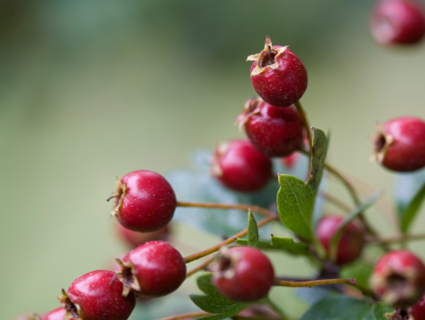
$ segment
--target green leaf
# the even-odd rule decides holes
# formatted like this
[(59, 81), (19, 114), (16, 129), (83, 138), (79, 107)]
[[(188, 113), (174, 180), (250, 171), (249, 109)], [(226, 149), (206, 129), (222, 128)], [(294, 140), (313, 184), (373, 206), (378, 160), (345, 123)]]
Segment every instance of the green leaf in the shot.
[(258, 227), (254, 216), (251, 211), (249, 211), (248, 216), (249, 216), (248, 221), (248, 245), (258, 249), (260, 248), (259, 241)]
[(375, 304), (368, 300), (361, 300), (346, 296), (338, 295), (321, 300), (315, 304), (302, 316), (300, 320), (361, 320), (385, 320), (384, 314), (392, 311), (392, 309), (381, 303)]
[[(278, 248), (273, 247), (271, 243), (263, 241), (259, 241), (259, 245), (260, 249), (276, 249)], [(236, 243), (241, 245), (248, 246), (249, 246), (248, 241), (249, 240), (245, 239), (238, 238), (236, 241)]]
[(302, 237), (308, 240), (312, 240), (314, 236), (312, 225), (312, 216), (314, 205), (314, 194), (311, 188), (301, 180), (292, 176), (284, 174), (280, 174), (278, 178), (279, 180), (280, 188), (277, 194), (277, 206), (280, 219), (285, 226)]
[(190, 295), (191, 300), (200, 308), (205, 311), (211, 313), (216, 314), (201, 319), (209, 319), (218, 320), (228, 318), (238, 313), (250, 305), (246, 303), (240, 303), (234, 302), (224, 297), (217, 291), (215, 287), (212, 283), (212, 273), (207, 273), (202, 275), (197, 278), (197, 284), (200, 290), (205, 293), (205, 295), (199, 294), (194, 294)]
[(355, 278), (357, 283), (367, 288), (369, 288), (369, 279), (374, 269), (374, 265), (370, 264), (367, 263), (363, 261), (357, 260), (356, 262), (346, 265), (342, 266), (340, 273), (341, 278)]
[(313, 128), (314, 135), (313, 138), (312, 154), (311, 161), (311, 176), (308, 181), (307, 184), (313, 192), (314, 196), (317, 194), (319, 187), (323, 174), (329, 141), (324, 132), (319, 129)]
[[(259, 249), (269, 249), (282, 250), (294, 255), (309, 255), (309, 248), (308, 244), (297, 242), (290, 238), (284, 238), (276, 237), (272, 235), (271, 242), (259, 241)], [(244, 239), (237, 239), (237, 243), (241, 245), (248, 245), (248, 241)]]
[(394, 196), (395, 198), (397, 211), (400, 217), (406, 209), (414, 197), (425, 182), (425, 169), (421, 169), (411, 173), (404, 173), (396, 175), (396, 179)]
[(332, 261), (335, 261), (337, 252), (338, 244), (342, 236), (346, 226), (352, 221), (360, 214), (363, 212), (378, 200), (382, 195), (382, 191), (378, 191), (363, 203), (356, 208), (346, 217), (344, 221), (339, 227), (332, 237), (330, 244), (330, 257)]
[(425, 197), (425, 182), (417, 192), (412, 200), (408, 205), (406, 209), (400, 214), (401, 230), (403, 233), (407, 233), (409, 228), (417, 213), (418, 213), (422, 203)]

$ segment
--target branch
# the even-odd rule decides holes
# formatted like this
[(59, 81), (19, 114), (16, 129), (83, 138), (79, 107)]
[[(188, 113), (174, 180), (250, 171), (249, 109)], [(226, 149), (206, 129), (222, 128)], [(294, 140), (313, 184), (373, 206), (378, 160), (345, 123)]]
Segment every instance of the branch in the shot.
[(309, 144), (309, 150), (311, 149), (312, 145), (312, 138), (310, 128), (311, 128), (309, 124), (308, 119), (306, 116), (306, 113), (303, 108), (300, 102), (301, 101), (298, 101), (294, 104), (298, 112), (304, 127), (305, 128)]
[(188, 207), (207, 208), (211, 208), (224, 210), (233, 209), (245, 211), (249, 211), (250, 210), (253, 212), (266, 216), (274, 215), (276, 214), (272, 211), (268, 210), (268, 209), (253, 205), (237, 204), (232, 204), (210, 203), (199, 203), (187, 202), (177, 201), (177, 206), (182, 207)]
[(348, 213), (349, 213), (353, 210), (349, 206), (342, 201), (337, 198), (329, 193), (323, 191), (319, 191), (319, 195), (326, 199), (328, 201), (334, 204), (340, 208), (341, 209)]
[(214, 256), (213, 256), (206, 260), (201, 264), (197, 267), (193, 269), (188, 272), (187, 273), (186, 278), (187, 278), (199, 271), (203, 270), (215, 260), (216, 256), (215, 254)]
[(386, 245), (390, 244), (403, 242), (408, 241), (421, 240), (425, 240), (425, 234), (418, 234), (414, 235), (399, 235), (390, 237), (382, 238), (373, 238), (369, 240), (370, 243), (375, 244), (384, 244)]
[(162, 318), (157, 320), (175, 320), (187, 318), (198, 318), (206, 316), (212, 315), (211, 313), (201, 312), (190, 312), (192, 313), (187, 313), (173, 316)]
[(321, 280), (303, 281), (291, 281), (276, 279), (274, 284), (275, 286), (294, 287), (309, 287), (323, 285), (338, 284), (342, 284), (355, 285), (356, 283), (356, 279), (352, 278), (350, 279), (325, 279)]

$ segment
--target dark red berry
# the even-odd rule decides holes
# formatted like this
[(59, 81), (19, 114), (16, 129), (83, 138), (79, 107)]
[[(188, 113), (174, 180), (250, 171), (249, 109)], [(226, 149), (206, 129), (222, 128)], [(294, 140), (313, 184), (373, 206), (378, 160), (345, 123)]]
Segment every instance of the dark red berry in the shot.
[(425, 32), (425, 15), (421, 4), (415, 1), (405, 0), (382, 0), (377, 2), (372, 11), (370, 22), (370, 29), (373, 37), (379, 44), (413, 44), (421, 40)]
[(378, 125), (377, 133), (373, 139), (375, 149), (373, 158), (379, 162), (388, 169), (400, 172), (408, 172), (417, 170), (425, 166), (425, 122), (419, 118), (411, 117), (400, 117), (386, 122), (383, 126)]
[(216, 148), (213, 160), (211, 172), (217, 179), (227, 187), (236, 191), (245, 192), (253, 192), (262, 189), (268, 182), (272, 175), (272, 164), (271, 160), (260, 153), (255, 149), (249, 141), (241, 140), (234, 140), (221, 144)]
[(251, 247), (242, 246), (229, 249), (225, 248), (220, 254), (218, 258), (211, 267), (213, 271), (213, 281), (218, 291), (224, 296), (234, 301), (241, 302), (254, 302), (266, 296), (274, 282), (274, 269), (268, 257), (260, 251)]
[(304, 93), (307, 87), (307, 72), (301, 60), (286, 46), (273, 46), (270, 38), (266, 36), (265, 46), (262, 52), (248, 57), (246, 61), (253, 61), (251, 68), (251, 81), (255, 90), (264, 101), (278, 107), (287, 107), (299, 100)]
[(130, 290), (134, 292), (138, 295), (142, 295), (146, 297), (158, 297), (166, 295), (178, 289), (184, 281), (186, 277), (186, 265), (184, 259), (178, 251), (168, 243), (161, 241), (150, 241), (138, 247), (129, 253), (124, 257), (122, 262), (118, 260), (122, 267), (122, 271), (118, 274), (118, 278), (124, 283), (124, 289), (123, 294), (127, 295)]
[(151, 232), (159, 230), (167, 225), (172, 218), (176, 207), (176, 196), (171, 186), (166, 179), (159, 174), (151, 171), (143, 170), (139, 170), (130, 173), (124, 176), (121, 180), (117, 180), (117, 190), (112, 198), (116, 198), (112, 213), (125, 228), (135, 231), (142, 232)]
[(60, 307), (56, 309), (47, 314), (43, 319), (44, 320), (64, 320), (64, 319), (66, 312), (64, 308), (65, 307)]
[(421, 299), (418, 302), (408, 309), (408, 313), (413, 317), (412, 320), (425, 320), (425, 295), (423, 295)]
[(296, 150), (300, 148), (303, 138), (303, 124), (297, 111), (293, 107), (283, 108), (275, 107), (259, 99), (249, 99), (245, 105), (245, 110), (238, 118), (240, 128), (244, 126), (246, 134), (254, 147), (261, 153), (267, 157), (285, 157), (291, 154)]
[(124, 240), (124, 242), (128, 244), (130, 248), (134, 248), (149, 241), (158, 240), (166, 241), (170, 234), (171, 227), (168, 225), (161, 229), (157, 231), (151, 232), (147, 232), (143, 233), (130, 230), (124, 227), (120, 224), (116, 222), (116, 232), (120, 239)]
[(134, 294), (131, 293), (125, 297), (122, 295), (123, 289), (123, 285), (116, 277), (116, 273), (110, 271), (98, 270), (86, 274), (73, 281), (66, 293), (62, 290), (63, 295), (58, 297), (67, 312), (64, 320), (127, 320), (131, 314), (134, 308), (136, 303)]
[[(364, 245), (364, 234), (360, 228), (355, 223), (351, 222), (345, 228), (338, 245), (336, 255), (336, 264), (340, 265), (347, 264), (356, 260), (361, 255)], [(333, 236), (344, 221), (344, 217), (333, 215), (329, 215), (324, 217), (319, 221), (316, 232), (318, 239), (326, 249), (328, 256), (330, 253), (330, 244)]]
[(375, 266), (374, 271), (370, 280), (371, 285), (375, 293), (381, 300), (394, 307), (399, 308), (406, 308), (413, 305), (423, 296), (425, 289), (425, 266), (421, 260), (414, 254), (406, 250), (394, 250), (382, 256)]

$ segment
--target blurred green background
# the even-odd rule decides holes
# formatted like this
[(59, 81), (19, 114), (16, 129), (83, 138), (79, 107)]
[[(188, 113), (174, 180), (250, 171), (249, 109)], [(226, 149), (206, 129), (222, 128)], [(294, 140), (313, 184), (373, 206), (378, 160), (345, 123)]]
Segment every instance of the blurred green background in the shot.
[[(259, 52), (263, 48), (265, 34), (269, 35), (275, 44), (289, 45), (304, 62), (309, 73), (309, 87), (302, 100), (312, 125), (332, 132), (329, 160), (338, 167), (369, 182), (374, 187), (365, 193), (383, 187), (391, 200), (394, 175), (367, 161), (372, 150), (368, 138), (377, 120), (382, 122), (399, 115), (414, 115), (425, 118), (425, 45), (404, 49), (379, 47), (371, 40), (368, 31), (368, 13), (374, 1), (322, 0), (250, 1), (170, 1), (82, 1), (4, 1), (0, 3), (0, 195), (1, 199), (0, 250), (2, 260), (0, 272), (0, 319), (9, 319), (26, 311), (46, 311), (59, 306), (55, 297), (77, 277), (95, 269), (108, 268), (110, 261), (125, 250), (112, 233), (113, 220), (109, 219), (110, 205), (105, 200), (115, 188), (115, 178), (137, 169), (147, 169), (163, 173), (175, 168), (188, 166), (188, 155), (196, 148), (212, 148), (216, 142), (243, 136), (232, 123), (246, 100), (254, 93), (249, 80), (249, 63), (245, 62), (247, 55)], [(182, 226), (176, 226), (176, 245), (183, 254), (189, 254), (216, 243), (219, 239)], [(312, 271), (305, 261), (286, 257), (279, 260), (279, 273), (294, 276), (307, 274)], [(370, 210), (369, 215), (384, 233), (390, 232), (390, 226), (376, 210)], [(295, 315), (305, 306), (282, 300), (282, 306)], [(344, 189), (338, 184), (331, 184), (331, 190), (349, 202)], [(181, 294), (196, 290), (192, 281), (181, 290)], [(419, 241), (411, 247), (419, 253), (423, 253), (423, 245)], [(425, 222), (423, 216), (413, 230), (420, 231)], [(164, 316), (174, 311), (165, 307)], [(278, 289), (285, 294), (292, 294), (290, 290)]]

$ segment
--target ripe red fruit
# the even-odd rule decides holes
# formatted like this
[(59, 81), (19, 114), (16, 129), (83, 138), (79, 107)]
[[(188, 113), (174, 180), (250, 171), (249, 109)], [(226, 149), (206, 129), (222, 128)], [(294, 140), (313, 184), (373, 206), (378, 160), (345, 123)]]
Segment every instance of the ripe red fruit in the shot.
[(287, 107), (299, 100), (304, 93), (307, 87), (307, 72), (301, 60), (286, 46), (273, 46), (270, 39), (267, 35), (264, 49), (259, 53), (248, 57), (246, 61), (253, 61), (251, 68), (251, 81), (255, 90), (264, 101), (278, 107)]
[(64, 307), (60, 307), (56, 309), (47, 314), (43, 319), (44, 320), (64, 320), (65, 315), (66, 313), (66, 309), (65, 311)]
[(425, 295), (423, 295), (421, 299), (418, 302), (408, 309), (408, 313), (414, 318), (411, 320), (425, 320)]
[(134, 308), (136, 303), (134, 294), (130, 293), (127, 297), (122, 296), (123, 289), (123, 285), (120, 281), (116, 279), (116, 275), (113, 271), (98, 270), (86, 274), (73, 281), (66, 293), (62, 289), (62, 296), (58, 296), (58, 298), (66, 310), (66, 315), (64, 320), (127, 320), (131, 314)]
[(151, 171), (143, 170), (139, 170), (130, 173), (124, 176), (121, 180), (117, 180), (117, 190), (111, 198), (116, 198), (112, 213), (125, 228), (135, 231), (142, 232), (151, 232), (159, 230), (167, 225), (172, 218), (176, 207), (176, 196), (171, 186), (166, 179), (159, 174)]
[[(340, 265), (347, 264), (356, 260), (361, 255), (364, 245), (364, 237), (362, 231), (355, 223), (351, 222), (345, 228), (338, 245), (336, 255), (336, 264)], [(326, 250), (328, 255), (330, 254), (330, 244), (333, 236), (344, 221), (344, 217), (333, 215), (329, 215), (324, 217), (319, 221), (316, 232), (318, 238)]]
[(133, 231), (128, 229), (124, 227), (120, 224), (116, 222), (116, 231), (118, 236), (123, 240), (132, 248), (136, 248), (136, 247), (149, 241), (158, 240), (166, 241), (169, 236), (171, 227), (168, 225), (158, 231), (142, 233)]
[(186, 277), (186, 265), (184, 259), (178, 251), (168, 243), (161, 241), (150, 241), (138, 247), (129, 253), (124, 257), (122, 262), (117, 259), (117, 263), (121, 264), (122, 270), (118, 275), (118, 277), (124, 285), (123, 295), (127, 295), (131, 291), (139, 295), (150, 297), (158, 297), (166, 295), (178, 289), (184, 281)]
[(260, 251), (254, 248), (245, 246), (240, 246), (229, 249), (223, 248), (217, 260), (211, 266), (213, 272), (213, 282), (219, 292), (224, 296), (234, 301), (241, 302), (254, 302), (266, 296), (274, 282), (274, 269), (268, 257)]
[(249, 99), (245, 105), (245, 110), (238, 116), (239, 126), (244, 126), (246, 134), (254, 147), (261, 153), (267, 157), (285, 157), (291, 154), (296, 150), (300, 148), (303, 138), (303, 124), (297, 111), (293, 107), (283, 108), (275, 107), (259, 99)]
[(414, 254), (406, 250), (394, 250), (382, 256), (375, 266), (374, 271), (370, 280), (371, 285), (376, 295), (383, 301), (396, 308), (406, 308), (413, 305), (423, 296), (425, 289), (425, 266), (421, 260)]
[(260, 153), (255, 149), (249, 141), (241, 140), (233, 140), (226, 143), (221, 143), (216, 149), (212, 163), (211, 174), (227, 187), (236, 191), (245, 192), (253, 192), (262, 189), (267, 183), (272, 176), (272, 164), (271, 160)]
[(373, 159), (378, 161), (388, 169), (400, 172), (408, 172), (420, 169), (425, 166), (425, 122), (419, 118), (411, 117), (400, 117), (387, 122), (382, 126), (378, 124), (377, 132), (373, 140), (375, 148)]
[(370, 30), (373, 37), (379, 44), (413, 44), (421, 40), (425, 32), (425, 16), (424, 11), (420, 3), (408, 0), (382, 0), (377, 2), (373, 9), (370, 20)]

